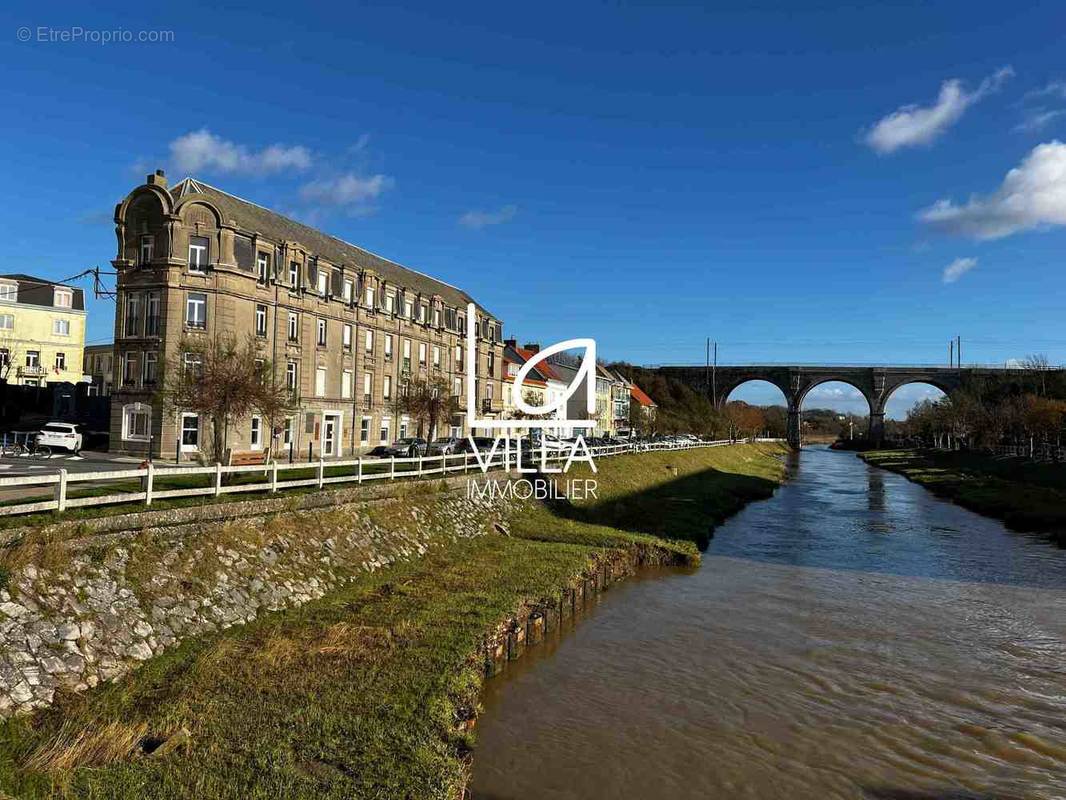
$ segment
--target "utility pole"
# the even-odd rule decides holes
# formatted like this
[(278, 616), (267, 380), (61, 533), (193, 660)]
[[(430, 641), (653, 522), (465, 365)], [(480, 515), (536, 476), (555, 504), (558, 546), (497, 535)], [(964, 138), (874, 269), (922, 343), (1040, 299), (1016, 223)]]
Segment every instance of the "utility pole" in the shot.
[(705, 371), (705, 390), (710, 390), (710, 351), (711, 345), (709, 336), (706, 340)]
[(957, 336), (956, 339), (957, 341), (956, 352), (958, 364), (958, 367), (961, 371), (961, 361), (962, 351), (961, 340), (961, 336)]
[(713, 353), (712, 370), (711, 374), (712, 378), (712, 400), (715, 407), (717, 407), (716, 377), (717, 355), (717, 344), (716, 340), (713, 344)]
[(955, 365), (954, 360), (954, 343), (955, 345), (954, 339), (949, 342), (949, 368), (954, 368)]

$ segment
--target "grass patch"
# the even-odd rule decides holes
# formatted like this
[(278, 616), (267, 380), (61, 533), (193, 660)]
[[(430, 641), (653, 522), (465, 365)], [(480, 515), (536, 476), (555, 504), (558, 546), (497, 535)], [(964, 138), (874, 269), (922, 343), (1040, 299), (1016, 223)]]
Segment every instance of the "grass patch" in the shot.
[(871, 451), (859, 454), (871, 464), (896, 472), (924, 486), (937, 495), (984, 515), (1003, 520), (1013, 530), (1051, 533), (1060, 544), (1066, 544), (1066, 465), (1034, 463), (1023, 459), (998, 457), (963, 451), (896, 450), (892, 451)]
[[(0, 796), (105, 798), (459, 798), (466, 783), (472, 737), (460, 724), (476, 706), (483, 673), (477, 653), (484, 635), (523, 604), (557, 598), (561, 588), (606, 555), (624, 548), (661, 548), (688, 562), (698, 559), (695, 533), (739, 501), (746, 477), (771, 482), (782, 473), (774, 447), (746, 446), (680, 453), (655, 453), (602, 461), (599, 502), (565, 511), (529, 504), (512, 516), (510, 536), (489, 535), (432, 548), (424, 557), (361, 576), (347, 586), (301, 608), (262, 616), (254, 622), (190, 641), (148, 662), (121, 680), (77, 696), (67, 696), (49, 711), (0, 725)], [(662, 500), (690, 491), (692, 502), (662, 507)], [(703, 523), (694, 521), (705, 502)]]

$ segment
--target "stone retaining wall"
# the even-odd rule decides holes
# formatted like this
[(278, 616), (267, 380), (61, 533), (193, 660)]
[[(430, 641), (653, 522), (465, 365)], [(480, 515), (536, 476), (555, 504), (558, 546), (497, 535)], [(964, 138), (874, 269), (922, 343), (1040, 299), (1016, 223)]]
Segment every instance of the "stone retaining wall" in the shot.
[[(376, 499), (309, 510), (284, 510), (293, 499), (255, 501), (264, 509), (254, 516), (183, 523), (180, 517), (156, 517), (154, 527), (122, 532), (131, 521), (92, 521), (101, 533), (71, 539), (39, 535), (7, 548), (6, 586), (0, 590), (0, 717), (49, 706), (58, 691), (80, 691), (118, 677), (184, 639), (253, 620), (262, 612), (299, 606), (359, 576), (400, 559), (418, 557), (433, 545), (506, 528), (506, 509), (471, 498), (439, 484), (375, 489)], [(309, 494), (299, 502), (316, 504)]]

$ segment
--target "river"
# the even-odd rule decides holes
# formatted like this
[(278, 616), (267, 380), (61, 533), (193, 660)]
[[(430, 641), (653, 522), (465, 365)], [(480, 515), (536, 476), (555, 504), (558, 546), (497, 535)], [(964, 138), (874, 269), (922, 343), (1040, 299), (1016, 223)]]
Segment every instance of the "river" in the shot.
[(699, 569), (654, 572), (612, 587), (581, 620), (486, 684), (471, 787), (475, 800), (515, 800), (561, 798), (874, 798), (886, 800), (1066, 798), (1066, 553), (1038, 537), (1008, 531), (999, 523), (943, 501), (902, 477), (867, 465), (851, 453), (810, 448), (790, 458), (790, 479), (772, 499), (752, 505), (719, 527)]

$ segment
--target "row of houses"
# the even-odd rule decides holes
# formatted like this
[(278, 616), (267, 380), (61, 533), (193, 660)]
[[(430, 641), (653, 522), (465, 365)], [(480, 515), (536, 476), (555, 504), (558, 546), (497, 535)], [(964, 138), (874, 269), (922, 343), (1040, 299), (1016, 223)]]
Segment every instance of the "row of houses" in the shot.
[[(469, 430), (463, 412), (471, 399), (480, 419), (509, 419), (518, 414), (508, 380), (539, 348), (503, 338), (503, 321), (463, 290), (189, 176), (172, 187), (159, 169), (116, 205), (116, 307), (113, 344), (83, 348), (85, 327), (83, 290), (21, 276), (8, 276), (19, 288), (10, 294), (0, 278), (0, 303), (42, 300), (51, 291), (51, 304), (31, 330), (19, 320), (7, 328), (0, 308), (0, 345), (16, 329), (43, 345), (22, 344), (26, 362), (10, 380), (88, 382), (89, 392), (111, 396), (110, 449), (114, 452), (198, 460), (210, 439), (206, 421), (194, 410), (162, 409), (157, 399), (163, 370), (195, 368), (197, 345), (224, 334), (251, 338), (259, 362), (272, 365), (272, 380), (286, 388), (292, 410), (283, 420), (268, 421), (255, 416), (236, 422), (225, 434), (230, 451), (283, 450), (327, 458), (356, 454), (399, 438), (428, 433), (419, 422), (400, 412), (398, 399), (417, 380), (449, 389), (455, 410), (435, 434), (458, 436), (481, 433)], [(601, 366), (596, 373), (596, 433), (618, 435), (632, 431), (630, 404), (635, 401), (650, 414), (654, 406), (640, 390)], [(548, 400), (565, 391), (574, 377), (574, 366), (556, 360), (538, 365), (526, 388)], [(468, 336), (473, 337), (474, 382), (469, 389), (465, 380)], [(15, 354), (0, 348), (0, 365), (11, 367)], [(477, 312), (468, 331), (466, 309), (472, 303)], [(62, 339), (44, 344), (46, 332)]]

